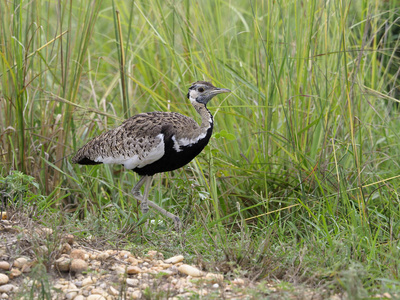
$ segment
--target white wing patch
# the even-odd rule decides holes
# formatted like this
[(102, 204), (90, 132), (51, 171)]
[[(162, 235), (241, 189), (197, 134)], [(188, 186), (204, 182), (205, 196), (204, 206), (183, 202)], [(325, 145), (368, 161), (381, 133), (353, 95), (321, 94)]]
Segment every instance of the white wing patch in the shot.
[(177, 140), (175, 136), (172, 136), (172, 139), (174, 143), (174, 149), (178, 152), (182, 151), (181, 147), (188, 146), (196, 143), (200, 140), (204, 138), (207, 134), (207, 132), (204, 132), (195, 138), (191, 139), (187, 138), (182, 138), (178, 140)]
[(163, 156), (165, 152), (164, 147), (164, 134), (160, 134), (155, 137), (160, 140), (159, 144), (148, 152), (141, 156), (137, 155), (137, 154), (130, 157), (126, 157), (122, 155), (118, 157), (104, 157), (100, 156), (95, 159), (96, 162), (101, 162), (105, 164), (123, 164), (126, 169), (131, 169), (140, 168), (150, 164), (158, 160)]

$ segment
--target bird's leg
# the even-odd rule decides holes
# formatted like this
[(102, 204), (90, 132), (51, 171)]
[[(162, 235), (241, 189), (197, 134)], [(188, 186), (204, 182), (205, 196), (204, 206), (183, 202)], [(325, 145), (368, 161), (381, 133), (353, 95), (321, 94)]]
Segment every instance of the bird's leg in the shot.
[[(152, 180), (152, 176), (143, 176), (135, 186), (132, 190), (132, 193), (135, 198), (140, 202), (141, 210), (143, 214), (147, 213), (149, 209), (149, 206), (153, 208), (159, 212), (163, 215), (173, 220), (175, 225), (175, 229), (179, 231), (181, 227), (181, 222), (179, 217), (167, 211), (148, 199), (148, 197), (151, 185)], [(140, 189), (143, 184), (145, 184), (145, 188), (143, 196), (140, 192)]]
[(173, 214), (162, 208), (153, 202), (149, 200), (148, 203), (149, 206), (155, 209), (163, 215), (167, 217), (172, 219), (174, 221), (175, 229), (175, 230), (179, 231), (182, 225), (179, 217)]
[[(149, 177), (151, 180), (151, 176), (142, 176), (138, 182), (131, 191), (131, 192), (133, 195), (140, 203), (141, 210), (143, 214), (146, 214), (148, 212), (149, 208), (146, 200), (141, 193), (140, 190), (142, 186), (145, 182), (147, 183)], [(147, 185), (146, 183), (145, 192), (145, 197), (146, 195), (146, 191)], [(148, 190), (147, 193), (148, 195)]]

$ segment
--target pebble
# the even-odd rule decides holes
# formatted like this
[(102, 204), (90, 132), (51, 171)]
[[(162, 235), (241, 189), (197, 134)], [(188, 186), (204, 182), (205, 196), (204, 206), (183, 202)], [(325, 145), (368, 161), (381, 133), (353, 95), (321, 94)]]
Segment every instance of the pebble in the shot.
[(78, 292), (74, 291), (73, 292), (69, 292), (65, 294), (65, 298), (69, 300), (75, 299), (78, 294)]
[(137, 279), (131, 278), (127, 278), (126, 280), (126, 284), (129, 286), (134, 287), (139, 285), (139, 280)]
[(100, 288), (95, 288), (91, 290), (91, 293), (94, 294), (102, 295), (106, 294), (104, 290)]
[(103, 252), (97, 255), (97, 259), (101, 261), (104, 261), (109, 258), (110, 255), (107, 253)]
[(244, 285), (244, 283), (245, 283), (243, 279), (237, 278), (236, 277), (233, 281), (233, 284), (236, 285)]
[(100, 295), (89, 295), (87, 298), (87, 300), (106, 300), (106, 298), (104, 296)]
[(81, 295), (79, 295), (75, 297), (74, 300), (86, 300), (85, 296)]
[(6, 293), (2, 293), (1, 295), (1, 299), (8, 299), (9, 297)]
[(70, 268), (71, 263), (71, 259), (66, 257), (60, 257), (60, 258), (56, 260), (54, 264), (56, 269), (62, 272), (68, 272)]
[(21, 271), (24, 273), (29, 273), (31, 270), (31, 266), (28, 264), (26, 264), (22, 266)]
[(108, 291), (109, 294), (113, 296), (118, 296), (120, 293), (118, 290), (111, 286), (109, 286)]
[(8, 262), (4, 261), (0, 261), (0, 269), (7, 271), (10, 269), (10, 264)]
[(184, 256), (180, 255), (178, 255), (173, 257), (172, 257), (164, 261), (165, 263), (170, 264), (175, 264), (179, 262), (182, 262), (184, 260)]
[(132, 257), (129, 257), (125, 260), (133, 266), (138, 265), (138, 260), (136, 258)]
[(194, 267), (189, 265), (184, 264), (178, 267), (178, 271), (184, 274), (189, 275), (193, 277), (199, 277), (203, 276), (203, 272), (202, 272), (198, 269)]
[(139, 267), (135, 266), (129, 266), (127, 269), (127, 274), (136, 274), (141, 273), (141, 269)]
[(21, 258), (18, 258), (14, 261), (13, 266), (17, 268), (21, 268), (28, 263), (28, 259), (24, 257), (19, 257)]
[(133, 256), (130, 252), (125, 250), (121, 250), (118, 254), (119, 257), (125, 259), (129, 257)]
[(216, 283), (212, 285), (212, 288), (216, 289), (219, 288), (219, 285), (220, 284)]
[(12, 279), (17, 277), (21, 275), (22, 273), (19, 269), (15, 268), (12, 268), (9, 274), (9, 277)]
[(17, 287), (11, 284), (3, 284), (5, 285), (0, 285), (0, 293), (8, 293), (15, 290), (16, 288)]
[(74, 241), (74, 236), (71, 234), (66, 234), (63, 238), (63, 240), (72, 246)]
[(222, 274), (208, 273), (207, 273), (205, 277), (205, 279), (211, 282), (215, 283), (216, 281), (221, 282), (222, 282), (224, 278)]
[(138, 299), (141, 298), (142, 294), (141, 291), (137, 290), (131, 293), (131, 297), (134, 299)]
[(74, 259), (78, 259), (85, 260), (85, 256), (86, 252), (84, 250), (78, 249), (73, 249), (70, 254), (70, 258)]
[(88, 266), (87, 262), (86, 262), (82, 259), (73, 259), (70, 266), (70, 270), (73, 272), (77, 272), (80, 273), (87, 270)]
[(124, 266), (117, 266), (114, 268), (114, 272), (118, 275), (125, 275), (126, 269)]
[(61, 252), (61, 253), (66, 254), (70, 254), (72, 249), (71, 245), (69, 243), (65, 243), (62, 245)]
[(0, 285), (3, 285), (9, 282), (9, 278), (8, 276), (4, 274), (0, 274)]
[(88, 278), (83, 279), (82, 284), (82, 286), (86, 286), (94, 283), (97, 281), (95, 279), (91, 277), (86, 277)]

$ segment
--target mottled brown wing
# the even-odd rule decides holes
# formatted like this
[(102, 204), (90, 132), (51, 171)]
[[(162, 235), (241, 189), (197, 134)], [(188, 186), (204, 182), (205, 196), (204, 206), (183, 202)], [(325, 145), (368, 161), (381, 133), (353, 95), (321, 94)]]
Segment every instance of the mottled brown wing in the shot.
[(170, 138), (174, 135), (179, 136), (185, 133), (185, 131), (198, 128), (198, 124), (192, 119), (178, 113), (157, 112), (139, 114), (128, 119), (116, 128), (106, 132), (93, 139), (83, 146), (72, 159), (72, 163), (87, 164), (112, 163), (123, 164), (126, 168), (131, 169), (144, 166), (160, 159), (164, 154), (164, 147), (165, 139)]

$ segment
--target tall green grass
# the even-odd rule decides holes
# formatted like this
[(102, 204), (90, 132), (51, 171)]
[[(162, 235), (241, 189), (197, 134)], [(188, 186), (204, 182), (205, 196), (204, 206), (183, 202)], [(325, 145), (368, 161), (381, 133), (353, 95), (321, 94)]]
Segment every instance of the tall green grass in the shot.
[[(40, 187), (37, 192), (46, 195), (54, 212), (67, 207), (71, 214), (64, 216), (77, 224), (102, 219), (116, 228), (133, 226), (141, 216), (129, 192), (138, 177), (118, 166), (79, 167), (69, 164), (70, 155), (92, 137), (119, 124), (123, 119), (140, 112), (158, 110), (179, 112), (197, 117), (185, 96), (191, 82), (204, 79), (233, 91), (229, 96), (213, 99), (209, 106), (215, 117), (215, 134), (209, 145), (190, 165), (172, 173), (155, 176), (152, 198), (182, 216), (186, 230), (183, 248), (159, 242), (167, 251), (183, 251), (203, 258), (210, 266), (221, 259), (233, 262), (228, 269), (247, 268), (255, 276), (316, 283), (334, 283), (337, 288), (359, 295), (385, 290), (394, 292), (399, 282), (398, 268), (399, 204), (399, 124), (397, 107), (399, 94), (399, 9), (396, 1), (195, 1), (87, 1), (78, 2), (16, 1), (1, 1), (0, 70), (0, 171), (4, 178), (12, 170), (19, 170), (35, 177)], [(163, 232), (172, 227), (168, 219), (156, 228)]]

